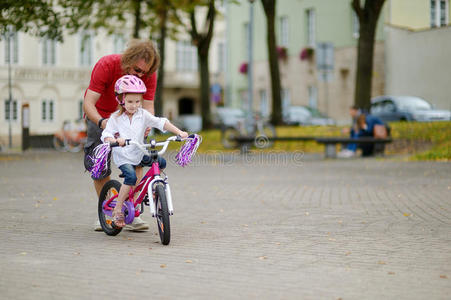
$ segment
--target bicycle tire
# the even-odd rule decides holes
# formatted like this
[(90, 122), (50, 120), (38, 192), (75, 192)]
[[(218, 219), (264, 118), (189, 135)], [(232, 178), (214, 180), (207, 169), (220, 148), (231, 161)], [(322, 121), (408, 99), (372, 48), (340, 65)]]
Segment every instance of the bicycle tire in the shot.
[(273, 146), (274, 142), (275, 141), (268, 139), (271, 138), (275, 138), (276, 136), (276, 132), (275, 128), (272, 124), (268, 123), (264, 123), (263, 126), (262, 130), (257, 130), (256, 137), (254, 143), (257, 148), (267, 148)]
[(120, 233), (122, 229), (121, 227), (116, 227), (112, 221), (113, 218), (107, 215), (103, 211), (103, 205), (104, 201), (108, 200), (115, 194), (119, 192), (121, 185), (117, 180), (110, 180), (104, 185), (102, 189), (99, 197), (98, 208), (98, 213), (100, 224), (103, 230), (107, 235), (114, 236)]
[(239, 131), (236, 128), (232, 127), (225, 127), (227, 128), (222, 128), (221, 133), (221, 141), (223, 146), (227, 149), (231, 149), (238, 148), (238, 143), (233, 139), (236, 137), (241, 135)]
[(76, 153), (80, 151), (82, 149), (83, 145), (81, 142), (76, 141), (68, 140), (66, 146), (66, 148), (69, 152)]
[(158, 229), (161, 242), (164, 245), (168, 245), (170, 242), (170, 227), (169, 214), (165, 191), (163, 184), (157, 183), (155, 187), (155, 198), (156, 216)]
[(65, 152), (67, 151), (64, 144), (65, 144), (63, 139), (62, 141), (58, 136), (54, 135), (53, 138), (53, 145), (55, 149), (61, 152)]

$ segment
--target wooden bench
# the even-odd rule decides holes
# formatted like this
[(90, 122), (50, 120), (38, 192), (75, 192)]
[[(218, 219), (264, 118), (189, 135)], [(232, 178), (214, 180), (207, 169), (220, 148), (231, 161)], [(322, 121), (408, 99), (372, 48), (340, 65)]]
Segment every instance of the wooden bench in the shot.
[(378, 138), (364, 137), (356, 139), (355, 138), (335, 137), (326, 137), (322, 138), (315, 138), (316, 143), (325, 144), (325, 158), (337, 158), (337, 144), (347, 144), (354, 143), (359, 145), (366, 144), (374, 144), (376, 145), (374, 154), (384, 154), (385, 144), (393, 142), (391, 138), (383, 138), (385, 139)]
[[(248, 152), (250, 145), (257, 141), (258, 143), (258, 138), (261, 138), (259, 137), (247, 136), (238, 136), (233, 139), (237, 142), (238, 146), (239, 144), (240, 151), (242, 154)], [(302, 137), (260, 137), (262, 138), (262, 142), (269, 141), (274, 141), (272, 142), (279, 141), (315, 141), (317, 137), (309, 136), (300, 136)]]

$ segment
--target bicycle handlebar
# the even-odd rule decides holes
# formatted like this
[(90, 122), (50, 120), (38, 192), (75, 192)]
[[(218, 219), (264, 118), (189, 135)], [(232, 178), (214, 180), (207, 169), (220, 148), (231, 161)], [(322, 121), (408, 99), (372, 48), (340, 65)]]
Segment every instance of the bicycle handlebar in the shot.
[[(158, 155), (161, 155), (165, 153), (170, 142), (173, 141), (181, 142), (188, 139), (192, 139), (196, 136), (193, 133), (186, 138), (182, 138), (179, 136), (172, 136), (163, 141), (158, 142), (152, 139), (149, 144), (141, 144), (136, 142), (129, 139), (125, 139), (125, 145), (123, 146), (129, 145), (133, 145), (139, 148), (143, 153), (147, 155), (148, 153), (149, 152), (145, 149), (148, 148), (163, 147), (159, 152), (158, 150)], [(118, 142), (113, 142), (115, 143), (110, 143), (110, 147), (116, 147), (120, 146)]]

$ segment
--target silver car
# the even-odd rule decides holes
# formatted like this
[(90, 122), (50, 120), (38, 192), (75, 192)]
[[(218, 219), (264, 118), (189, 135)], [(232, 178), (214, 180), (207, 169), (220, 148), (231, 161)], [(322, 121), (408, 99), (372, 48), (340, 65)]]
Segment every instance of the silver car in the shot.
[(434, 109), (432, 105), (422, 98), (411, 96), (379, 96), (371, 100), (371, 106), (370, 113), (375, 116), (379, 117), (383, 122), (392, 121), (418, 121), (422, 122), (439, 121), (447, 121), (451, 120), (451, 112), (447, 110), (440, 110)]

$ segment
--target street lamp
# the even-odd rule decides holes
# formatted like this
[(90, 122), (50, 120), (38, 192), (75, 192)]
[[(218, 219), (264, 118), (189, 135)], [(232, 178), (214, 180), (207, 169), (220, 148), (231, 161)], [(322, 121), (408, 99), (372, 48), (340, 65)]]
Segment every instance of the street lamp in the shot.
[(248, 78), (248, 105), (247, 110), (248, 108), (247, 123), (247, 131), (248, 135), (254, 135), (253, 128), (254, 130), (253, 122), (254, 124), (253, 115), (253, 33), (254, 13), (254, 9), (253, 4), (255, 0), (249, 0), (250, 6), (249, 14), (248, 37)]
[(11, 72), (11, 38), (14, 33), (12, 31), (10, 26), (7, 27), (7, 32), (5, 33), (7, 42), (8, 52), (8, 87), (9, 91), (8, 106), (8, 114), (9, 112), (8, 120), (8, 124), (9, 144), (9, 149), (13, 148), (12, 147), (12, 93)]

